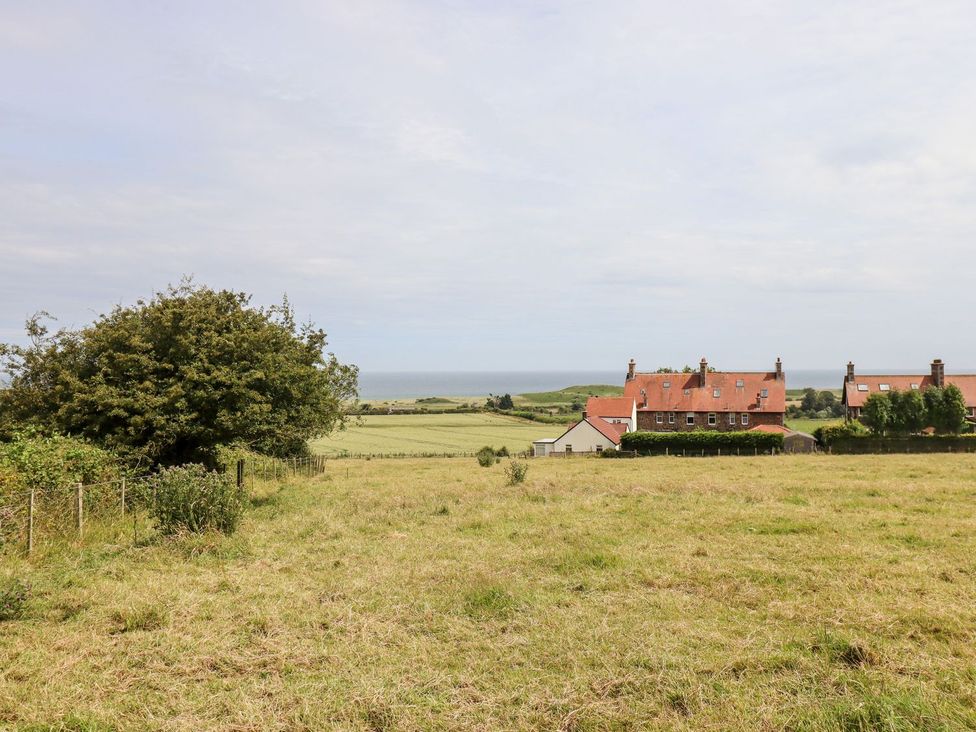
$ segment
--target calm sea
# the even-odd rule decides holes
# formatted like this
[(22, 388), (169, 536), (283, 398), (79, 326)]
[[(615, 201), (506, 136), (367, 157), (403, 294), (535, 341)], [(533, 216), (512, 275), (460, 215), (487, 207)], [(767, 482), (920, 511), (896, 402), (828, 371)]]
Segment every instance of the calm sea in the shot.
[[(488, 394), (521, 393), (555, 390), (573, 385), (596, 384), (624, 384), (625, 370), (613, 371), (536, 371), (434, 372), (361, 372), (360, 377), (360, 398), (374, 400), (439, 396), (457, 396), (482, 397)], [(845, 372), (841, 369), (815, 370), (797, 370), (787, 371), (787, 388), (841, 388)], [(897, 374), (900, 370), (892, 369), (885, 372)]]

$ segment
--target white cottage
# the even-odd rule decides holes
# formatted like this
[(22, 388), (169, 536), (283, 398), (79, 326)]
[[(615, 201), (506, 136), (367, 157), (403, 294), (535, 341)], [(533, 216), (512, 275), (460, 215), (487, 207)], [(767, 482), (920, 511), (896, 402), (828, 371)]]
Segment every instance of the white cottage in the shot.
[(627, 431), (627, 425), (621, 422), (611, 423), (599, 417), (588, 417), (574, 425), (558, 438), (538, 440), (533, 443), (535, 456), (540, 457), (554, 454), (565, 455), (580, 453), (592, 453), (619, 449), (621, 435)]

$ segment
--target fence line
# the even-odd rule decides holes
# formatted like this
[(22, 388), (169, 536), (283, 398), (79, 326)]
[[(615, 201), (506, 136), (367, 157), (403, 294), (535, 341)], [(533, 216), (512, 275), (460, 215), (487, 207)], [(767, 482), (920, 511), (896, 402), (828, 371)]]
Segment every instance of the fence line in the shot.
[[(138, 496), (140, 484), (153, 474), (143, 474), (85, 484), (81, 482), (46, 489), (34, 487), (10, 495), (14, 500), (0, 506), (0, 530), (11, 525), (15, 534), (25, 533), (24, 544), (28, 556), (32, 554), (37, 545), (39, 519), (46, 515), (62, 526), (55, 526), (54, 531), (61, 536), (75, 535), (79, 541), (84, 540), (87, 519), (110, 516), (105, 509), (114, 505), (120, 518), (124, 519), (128, 510), (133, 519), (133, 542), (137, 543), (139, 518), (134, 496)], [(327, 457), (322, 455), (313, 455), (302, 458), (279, 459), (275, 458), (251, 457), (237, 461), (237, 485), (254, 487), (255, 480), (279, 482), (298, 477), (313, 477), (326, 472)], [(5, 542), (0, 531), (0, 547)]]

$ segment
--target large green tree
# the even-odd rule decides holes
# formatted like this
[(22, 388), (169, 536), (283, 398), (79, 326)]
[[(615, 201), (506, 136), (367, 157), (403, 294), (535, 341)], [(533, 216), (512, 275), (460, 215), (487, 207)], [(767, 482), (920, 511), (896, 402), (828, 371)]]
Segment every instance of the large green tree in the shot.
[(892, 417), (892, 405), (887, 393), (876, 392), (869, 395), (865, 401), (861, 413), (862, 422), (876, 435), (884, 435), (891, 425)]
[(11, 381), (0, 402), (0, 429), (34, 425), (44, 430), (86, 437), (126, 456), (152, 465), (197, 462), (213, 465), (220, 445), (239, 443), (265, 453), (282, 456), (306, 451), (307, 440), (342, 426), (344, 401), (356, 395), (358, 370), (325, 353), (326, 333), (310, 324), (298, 326), (288, 302), (267, 308), (253, 307), (247, 294), (196, 286), (186, 282), (129, 307), (118, 306), (86, 328), (50, 333), (39, 316), (28, 321), (29, 346), (0, 346), (0, 359)]

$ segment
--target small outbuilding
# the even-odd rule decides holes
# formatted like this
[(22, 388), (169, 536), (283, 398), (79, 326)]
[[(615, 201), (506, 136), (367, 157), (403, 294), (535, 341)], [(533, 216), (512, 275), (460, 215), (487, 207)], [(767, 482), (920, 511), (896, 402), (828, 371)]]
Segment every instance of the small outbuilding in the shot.
[(809, 453), (816, 452), (817, 448), (816, 438), (809, 434), (797, 431), (778, 425), (760, 425), (749, 431), (758, 431), (772, 433), (782, 434), (784, 438), (784, 452), (789, 453)]

